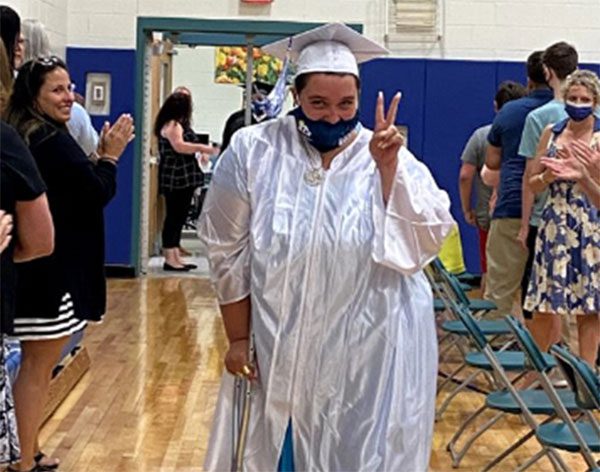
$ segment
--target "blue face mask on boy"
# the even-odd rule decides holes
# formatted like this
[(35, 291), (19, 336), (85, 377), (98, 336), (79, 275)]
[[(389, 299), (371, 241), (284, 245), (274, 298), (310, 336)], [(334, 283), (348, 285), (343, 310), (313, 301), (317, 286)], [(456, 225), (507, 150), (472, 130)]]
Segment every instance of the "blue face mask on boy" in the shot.
[(354, 117), (349, 120), (340, 120), (336, 123), (332, 124), (322, 120), (313, 120), (307, 117), (302, 110), (300, 106), (288, 112), (295, 117), (298, 129), (301, 134), (306, 137), (310, 144), (322, 153), (330, 151), (342, 145), (347, 137), (357, 128), (358, 122), (358, 110)]
[(566, 102), (565, 110), (569, 117), (574, 121), (578, 122), (583, 120), (590, 116), (593, 112), (593, 108), (591, 105), (587, 105), (583, 104), (579, 105), (571, 102)]

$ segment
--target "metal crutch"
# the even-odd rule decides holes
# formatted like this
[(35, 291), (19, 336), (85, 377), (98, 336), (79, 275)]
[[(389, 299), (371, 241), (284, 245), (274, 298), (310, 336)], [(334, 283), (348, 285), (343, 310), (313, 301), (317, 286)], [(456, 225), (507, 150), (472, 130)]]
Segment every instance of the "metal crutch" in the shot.
[[(243, 472), (243, 463), (251, 410), (252, 384), (251, 380), (245, 377), (236, 377), (234, 385), (233, 414), (233, 425), (232, 429), (233, 433), (232, 450), (232, 472)], [(249, 360), (255, 367), (254, 356), (254, 338), (251, 333), (249, 345)]]

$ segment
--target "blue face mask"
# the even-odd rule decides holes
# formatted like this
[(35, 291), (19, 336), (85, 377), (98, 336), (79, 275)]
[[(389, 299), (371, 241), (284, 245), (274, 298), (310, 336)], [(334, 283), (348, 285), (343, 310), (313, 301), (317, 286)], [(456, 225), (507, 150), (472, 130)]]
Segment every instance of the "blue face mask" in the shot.
[(307, 117), (302, 110), (299, 106), (288, 113), (295, 117), (298, 129), (301, 134), (306, 137), (311, 145), (321, 152), (328, 152), (342, 145), (347, 137), (357, 128), (358, 122), (358, 111), (352, 119), (348, 120), (339, 120), (337, 123), (333, 124), (320, 120), (313, 120)]
[(577, 105), (571, 102), (567, 102), (565, 106), (565, 110), (569, 117), (574, 121), (578, 122), (584, 120), (588, 117), (593, 113), (593, 107), (590, 105)]

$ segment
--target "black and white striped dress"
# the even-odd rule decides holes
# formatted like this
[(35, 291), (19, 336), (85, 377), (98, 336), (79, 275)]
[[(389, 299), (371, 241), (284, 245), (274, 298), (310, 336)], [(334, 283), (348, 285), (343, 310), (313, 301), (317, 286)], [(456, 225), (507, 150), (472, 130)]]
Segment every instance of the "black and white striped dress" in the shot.
[(67, 293), (62, 297), (56, 318), (15, 318), (14, 323), (14, 337), (22, 341), (43, 340), (55, 339), (71, 335), (83, 329), (87, 326), (87, 321), (76, 317), (74, 306), (70, 293)]
[(104, 208), (115, 195), (117, 169), (114, 163), (103, 160), (93, 164), (61, 123), (52, 122), (46, 117), (47, 123), (31, 134), (29, 144), (31, 152), (47, 187), (47, 196), (54, 224), (54, 251), (48, 256), (17, 264), (18, 283), (16, 289), (14, 336), (23, 341), (49, 340), (68, 336), (83, 329), (88, 322), (100, 322), (106, 311), (106, 280), (104, 270), (105, 257), (104, 250)]

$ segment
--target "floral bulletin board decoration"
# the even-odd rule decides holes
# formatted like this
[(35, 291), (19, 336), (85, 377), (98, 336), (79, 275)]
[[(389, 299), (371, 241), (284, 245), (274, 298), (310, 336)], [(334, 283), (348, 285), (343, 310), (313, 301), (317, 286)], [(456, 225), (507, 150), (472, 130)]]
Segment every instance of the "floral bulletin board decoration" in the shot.
[[(244, 84), (246, 80), (246, 74), (247, 60), (245, 47), (217, 47), (215, 57), (215, 82), (229, 84)], [(257, 81), (272, 84), (276, 82), (283, 65), (283, 61), (273, 56), (263, 54), (259, 48), (253, 48), (253, 55), (254, 62), (253, 67), (253, 81)]]

